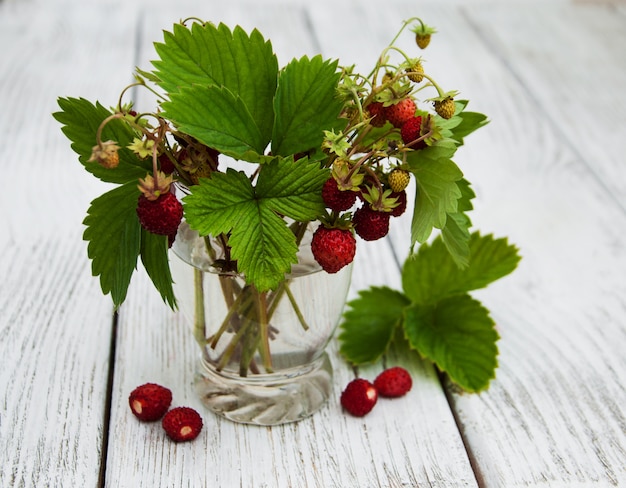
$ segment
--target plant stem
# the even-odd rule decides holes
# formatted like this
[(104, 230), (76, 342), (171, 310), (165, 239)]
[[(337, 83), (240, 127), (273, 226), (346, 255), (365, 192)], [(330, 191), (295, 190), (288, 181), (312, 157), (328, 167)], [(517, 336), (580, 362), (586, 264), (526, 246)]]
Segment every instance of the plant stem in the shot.
[(269, 326), (267, 314), (267, 308), (266, 293), (260, 293), (256, 291), (260, 328), (260, 347), (259, 352), (260, 352), (264, 367), (268, 373), (273, 372), (269, 343)]
[(203, 272), (199, 268), (194, 268), (194, 337), (201, 348), (205, 348), (206, 342), (204, 299)]
[(293, 295), (287, 282), (283, 283), (284, 289), (294, 310), (302, 327), (305, 331), (309, 329), (309, 327), (295, 299), (294, 295)]

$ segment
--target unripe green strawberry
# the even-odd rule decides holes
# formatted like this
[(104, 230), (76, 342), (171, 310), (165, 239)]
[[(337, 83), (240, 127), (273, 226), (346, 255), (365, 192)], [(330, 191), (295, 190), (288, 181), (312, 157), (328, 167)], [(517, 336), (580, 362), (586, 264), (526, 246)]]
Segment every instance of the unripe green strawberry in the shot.
[(429, 45), (431, 38), (431, 34), (424, 34), (416, 33), (416, 38), (415, 36), (416, 43), (420, 49), (424, 49)]
[(436, 112), (440, 116), (445, 119), (450, 119), (454, 115), (455, 111), (455, 105), (454, 101), (452, 97), (447, 97), (442, 100), (434, 100), (434, 108)]
[(394, 193), (400, 192), (406, 189), (409, 184), (410, 180), (410, 173), (404, 169), (394, 168), (388, 176), (388, 182), (389, 186)]
[(424, 78), (424, 69), (421, 62), (417, 61), (413, 66), (405, 70), (410, 80), (416, 83), (420, 83)]
[(415, 102), (410, 98), (404, 98), (395, 104), (385, 107), (385, 115), (387, 119), (394, 127), (399, 128), (409, 119), (415, 116), (416, 108), (417, 108)]

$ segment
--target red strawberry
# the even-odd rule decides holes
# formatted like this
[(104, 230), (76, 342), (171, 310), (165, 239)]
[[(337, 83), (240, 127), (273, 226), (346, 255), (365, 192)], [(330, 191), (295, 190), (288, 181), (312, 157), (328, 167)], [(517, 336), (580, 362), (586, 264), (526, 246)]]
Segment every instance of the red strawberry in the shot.
[(403, 214), (407, 207), (407, 195), (405, 189), (400, 192), (390, 194), (390, 198), (397, 198), (396, 202), (399, 205), (392, 209), (390, 213), (392, 217), (397, 217)]
[(147, 383), (134, 389), (129, 396), (129, 403), (132, 413), (139, 419), (143, 421), (155, 421), (160, 419), (167, 412), (172, 400), (172, 394), (169, 389), (154, 383)]
[(142, 194), (138, 200), (138, 205), (136, 210), (141, 224), (145, 229), (152, 233), (162, 235), (170, 235), (175, 233), (183, 217), (183, 206), (173, 193), (167, 192), (160, 195), (154, 200), (150, 200)]
[(404, 395), (411, 390), (412, 384), (412, 379), (409, 373), (402, 367), (392, 367), (382, 372), (374, 381), (374, 385), (380, 395), (384, 397), (399, 397)]
[(322, 197), (327, 207), (335, 211), (343, 211), (352, 207), (356, 200), (356, 193), (347, 189), (343, 191), (338, 188), (337, 181), (333, 178), (329, 178), (325, 183), (322, 189)]
[(410, 98), (406, 98), (393, 105), (387, 106), (385, 109), (385, 114), (388, 121), (391, 122), (394, 127), (399, 128), (409, 119), (415, 116), (416, 108), (415, 102)]
[(171, 174), (175, 171), (175, 167), (173, 163), (168, 154), (164, 152), (158, 158), (159, 164), (159, 168), (163, 173), (167, 174)]
[(203, 422), (201, 417), (194, 409), (187, 407), (178, 407), (169, 411), (163, 418), (162, 425), (167, 435), (176, 442), (181, 442), (193, 440), (200, 434), (203, 426)]
[(375, 211), (367, 204), (356, 210), (352, 219), (355, 231), (361, 238), (367, 241), (371, 241), (379, 239), (387, 235), (389, 228), (390, 213), (388, 212)]
[[(402, 126), (401, 129), (401, 136), (404, 144), (409, 144), (419, 138), (421, 134), (420, 133), (422, 121), (422, 116), (410, 117)], [(425, 147), (425, 141), (421, 141), (411, 146), (416, 149)]]
[(311, 248), (313, 255), (316, 260), (325, 271), (329, 273), (335, 273), (353, 261), (356, 250), (356, 240), (350, 230), (337, 228), (327, 228), (321, 225), (316, 230), (313, 235), (311, 243)]
[(370, 117), (372, 117), (370, 124), (375, 127), (382, 127), (386, 123), (385, 108), (381, 102), (372, 102), (366, 107)]
[(341, 395), (340, 400), (342, 407), (354, 416), (362, 417), (371, 411), (377, 402), (378, 396), (378, 392), (372, 383), (365, 379), (358, 378), (351, 381)]

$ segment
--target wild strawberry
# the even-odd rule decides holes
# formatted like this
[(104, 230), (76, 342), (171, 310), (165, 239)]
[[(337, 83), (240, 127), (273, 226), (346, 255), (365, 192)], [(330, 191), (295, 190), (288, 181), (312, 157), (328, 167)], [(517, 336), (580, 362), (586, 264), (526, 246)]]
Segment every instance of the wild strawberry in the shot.
[(398, 168), (394, 168), (388, 175), (388, 182), (389, 186), (394, 193), (400, 192), (406, 189), (410, 182), (410, 173), (403, 169)]
[(384, 397), (399, 397), (404, 395), (412, 388), (412, 379), (409, 373), (404, 368), (398, 367), (392, 367), (384, 371), (377, 377), (373, 383), (379, 394)]
[(397, 217), (401, 215), (406, 211), (407, 205), (407, 196), (406, 191), (403, 191), (391, 194), (391, 197), (396, 198), (397, 206), (392, 209), (390, 213), (392, 217)]
[(327, 228), (321, 225), (316, 230), (313, 235), (311, 243), (311, 250), (315, 259), (326, 272), (331, 273), (335, 273), (353, 261), (356, 250), (356, 240), (350, 230), (337, 228)]
[(367, 241), (371, 241), (379, 239), (387, 235), (389, 228), (390, 212), (375, 211), (368, 205), (366, 204), (355, 211), (352, 220), (356, 233), (363, 239)]
[(424, 69), (422, 63), (418, 60), (414, 65), (406, 69), (405, 71), (407, 74), (409, 79), (415, 83), (420, 83), (424, 78)]
[(416, 43), (420, 49), (424, 49), (429, 45), (431, 38), (431, 34), (424, 34), (416, 33), (416, 38), (415, 36)]
[(381, 127), (386, 124), (385, 108), (381, 102), (371, 102), (366, 108), (371, 118), (370, 124), (375, 127)]
[(160, 385), (152, 383), (147, 383), (134, 389), (129, 396), (129, 403), (132, 413), (139, 419), (143, 421), (155, 421), (160, 419), (167, 412), (172, 400), (172, 394), (169, 389)]
[(362, 417), (371, 411), (377, 402), (378, 396), (378, 392), (372, 383), (365, 379), (358, 378), (351, 381), (341, 395), (340, 402), (344, 409), (354, 416)]
[(147, 230), (152, 233), (160, 235), (170, 235), (175, 233), (183, 217), (183, 206), (173, 193), (168, 192), (160, 195), (154, 200), (150, 200), (143, 194), (139, 197), (136, 211), (141, 225)]
[(450, 119), (455, 113), (455, 109), (456, 109), (454, 101), (452, 97), (447, 97), (442, 100), (435, 100), (433, 104), (436, 112), (440, 116), (445, 119)]
[(96, 162), (107, 169), (115, 169), (119, 164), (119, 157), (118, 150), (121, 148), (113, 141), (109, 140), (93, 147), (89, 162)]
[(336, 211), (343, 211), (352, 207), (356, 200), (356, 192), (348, 190), (340, 190), (338, 186), (337, 181), (333, 178), (329, 178), (325, 183), (322, 189), (322, 197), (327, 208)]
[(162, 419), (162, 425), (167, 435), (176, 442), (181, 442), (190, 441), (196, 438), (200, 433), (203, 426), (203, 422), (201, 416), (194, 409), (187, 407), (178, 407), (169, 411)]
[(418, 25), (414, 26), (411, 30), (415, 33), (415, 39), (416, 43), (420, 49), (425, 49), (429, 44), (431, 39), (431, 35), (436, 32), (436, 30), (420, 21)]
[[(403, 142), (407, 145), (418, 139), (421, 135), (422, 116), (418, 116), (409, 118), (402, 126), (401, 129), (401, 135)], [(414, 144), (410, 147), (417, 149), (425, 146), (424, 140)]]
[(412, 98), (404, 98), (395, 104), (385, 107), (385, 115), (387, 119), (394, 127), (399, 128), (409, 119), (415, 116), (416, 105)]
[(167, 174), (171, 174), (175, 171), (175, 167), (173, 163), (168, 154), (164, 152), (164, 153), (160, 154), (158, 158), (159, 164), (159, 168), (163, 173)]

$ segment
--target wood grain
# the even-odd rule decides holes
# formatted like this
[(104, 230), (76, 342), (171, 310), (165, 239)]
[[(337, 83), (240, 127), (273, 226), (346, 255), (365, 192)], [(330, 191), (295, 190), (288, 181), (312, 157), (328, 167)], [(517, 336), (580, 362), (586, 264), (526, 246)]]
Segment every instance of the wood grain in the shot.
[[(341, 487), (462, 486), (619, 486), (626, 483), (626, 327), (626, 236), (626, 179), (621, 167), (624, 151), (624, 38), (626, 14), (622, 1), (596, 3), (559, 0), (537, 2), (462, 0), (420, 3), (360, 1), (238, 0), (219, 7), (195, 2), (142, 1), (80, 2), (72, 0), (0, 1), (0, 134), (0, 163), (9, 179), (0, 193), (0, 339), (0, 486), (98, 486), (100, 469), (106, 460), (105, 486)], [(196, 347), (183, 317), (166, 309), (142, 272), (137, 275), (119, 317), (115, 359), (111, 357), (112, 309), (89, 270), (80, 226), (88, 204), (105, 186), (86, 175), (52, 117), (58, 96), (83, 96), (113, 106), (136, 65), (149, 69), (153, 43), (175, 21), (190, 15), (261, 30), (273, 43), (282, 65), (294, 56), (319, 53), (367, 69), (404, 19), (417, 14), (440, 30), (425, 54), (427, 71), (471, 101), (470, 109), (488, 113), (492, 123), (468, 139), (456, 160), (477, 192), (472, 220), (482, 232), (510, 236), (524, 257), (517, 273), (475, 294), (491, 310), (501, 335), (499, 375), (487, 392), (472, 396), (442, 385), (431, 365), (391, 352), (385, 363), (406, 365), (414, 376), (414, 388), (405, 399), (383, 400), (362, 420), (345, 415), (338, 404), (341, 388), (356, 375), (374, 379), (382, 364), (352, 370), (340, 359), (335, 341), (329, 350), (336, 373), (334, 397), (320, 413), (297, 424), (268, 428), (237, 425), (206, 413), (204, 434), (194, 443), (177, 445), (167, 440), (159, 425), (138, 423), (127, 408), (130, 389), (149, 380), (169, 385), (176, 404), (202, 409), (191, 387)], [(408, 220), (396, 221), (390, 239), (359, 245), (351, 295), (371, 284), (400, 287), (398, 264), (407, 254)], [(107, 420), (107, 382), (111, 358), (115, 368), (110, 416)], [(151, 107), (149, 97), (133, 93), (141, 107)], [(400, 46), (412, 49), (410, 35)]]
[[(478, 192), (473, 220), (482, 231), (511, 236), (524, 257), (518, 272), (476, 295), (491, 309), (501, 334), (499, 375), (488, 391), (479, 395), (462, 395), (451, 389), (451, 398), (480, 483), (485, 486), (617, 486), (626, 480), (623, 460), (626, 447), (624, 401), (626, 333), (624, 329), (626, 249), (623, 230), (626, 219), (614, 189), (623, 179), (616, 177), (609, 183), (606, 176), (622, 153), (615, 144), (606, 145), (579, 136), (571, 140), (583, 102), (562, 105), (559, 120), (569, 131), (555, 127), (555, 104), (539, 103), (529, 90), (546, 98), (552, 87), (559, 87), (564, 78), (547, 69), (530, 68), (529, 51), (545, 57), (543, 64), (560, 63), (556, 49), (544, 47), (549, 33), (528, 36), (522, 27), (534, 14), (552, 27), (549, 38), (553, 46), (569, 46), (571, 33), (584, 22), (592, 26), (607, 18), (605, 10), (584, 8), (541, 8), (541, 14), (525, 7), (497, 8), (453, 10), (430, 11), (430, 17), (450, 42), (433, 45), (428, 66), (441, 78), (461, 79), (463, 86), (458, 87), (472, 102), (471, 107), (489, 114), (492, 124), (473, 137), (459, 155), (461, 165)], [(618, 94), (622, 74), (617, 64), (613, 72), (605, 65), (607, 93)], [(605, 42), (602, 56), (619, 57), (619, 47)], [(573, 81), (568, 81), (581, 94), (586, 81)], [(611, 157), (591, 157), (595, 150), (610, 151)], [(618, 120), (608, 115), (607, 123)]]
[(111, 332), (113, 315), (110, 299), (102, 296), (97, 280), (91, 277), (81, 223), (90, 200), (101, 186), (82, 169), (51, 113), (57, 109), (56, 98), (63, 95), (90, 96), (113, 94), (109, 87), (126, 79), (114, 72), (107, 81), (98, 72), (101, 65), (117, 62), (130, 66), (132, 55), (121, 43), (102, 44), (101, 37), (107, 32), (112, 41), (125, 37), (130, 26), (120, 16), (114, 29), (101, 24), (103, 8), (76, 9), (69, 11), (24, 5), (7, 8), (3, 5), (0, 14), (0, 43), (3, 53), (0, 59), (0, 131), (2, 135), (0, 162), (5, 179), (0, 194), (0, 275), (2, 279), (0, 292), (0, 487), (62, 486), (96, 486), (102, 461)]

